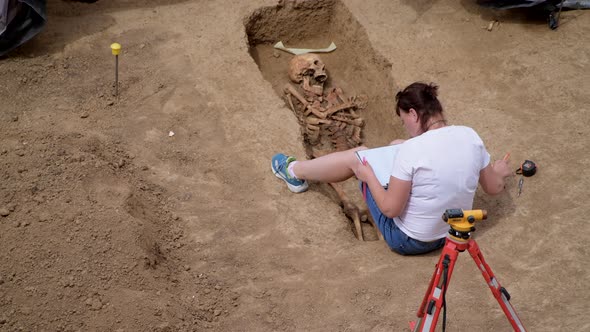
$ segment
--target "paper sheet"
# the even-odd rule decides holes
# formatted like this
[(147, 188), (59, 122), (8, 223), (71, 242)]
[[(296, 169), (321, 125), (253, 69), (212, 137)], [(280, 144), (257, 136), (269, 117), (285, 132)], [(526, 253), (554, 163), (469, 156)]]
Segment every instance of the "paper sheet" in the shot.
[(387, 188), (390, 178), (394, 160), (398, 150), (399, 150), (399, 145), (391, 145), (382, 147), (357, 151), (356, 153), (359, 161), (363, 162), (363, 158), (370, 164), (377, 178), (383, 187)]

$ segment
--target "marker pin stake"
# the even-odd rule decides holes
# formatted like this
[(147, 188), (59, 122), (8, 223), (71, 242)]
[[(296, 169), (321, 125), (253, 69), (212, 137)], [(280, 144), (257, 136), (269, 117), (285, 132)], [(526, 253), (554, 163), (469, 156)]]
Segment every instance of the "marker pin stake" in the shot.
[(112, 54), (115, 55), (115, 96), (118, 96), (118, 56), (120, 53), (121, 49), (121, 45), (118, 43), (112, 43), (111, 46)]

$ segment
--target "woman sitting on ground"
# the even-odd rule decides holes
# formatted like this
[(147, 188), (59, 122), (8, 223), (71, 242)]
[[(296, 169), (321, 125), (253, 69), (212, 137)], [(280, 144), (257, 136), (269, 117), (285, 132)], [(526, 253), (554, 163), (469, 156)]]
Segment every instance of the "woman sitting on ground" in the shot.
[(497, 194), (503, 190), (506, 179), (511, 173), (507, 160), (502, 159), (491, 163), (490, 156), (478, 134), (471, 128), (463, 126), (448, 126), (444, 117), (442, 107), (437, 97), (438, 86), (418, 82), (410, 85), (396, 94), (396, 114), (400, 117), (404, 127), (411, 138), (407, 140), (395, 140), (390, 144), (400, 144), (394, 163), (387, 189), (383, 188), (369, 164), (362, 165), (354, 152), (367, 147), (360, 147), (345, 151), (332, 153), (312, 160), (298, 161), (292, 156), (277, 153), (272, 159), (272, 168), (275, 175), (285, 181), (292, 192), (304, 192), (308, 186), (306, 180), (330, 183), (343, 181), (355, 175), (358, 179), (367, 185), (366, 200), (370, 213), (388, 245), (394, 251), (402, 255), (421, 254), (443, 247), (449, 227), (441, 218), (444, 211), (450, 208), (471, 209), (478, 182), (487, 194)]

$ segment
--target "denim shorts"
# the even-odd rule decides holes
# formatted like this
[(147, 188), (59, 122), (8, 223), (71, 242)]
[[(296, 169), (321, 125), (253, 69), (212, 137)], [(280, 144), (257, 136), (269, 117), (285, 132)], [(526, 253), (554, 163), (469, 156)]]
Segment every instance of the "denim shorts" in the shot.
[[(425, 242), (413, 239), (398, 228), (393, 219), (386, 216), (379, 209), (367, 185), (366, 192), (366, 203), (375, 223), (391, 250), (402, 255), (410, 255), (423, 254), (443, 247), (445, 243), (445, 238), (443, 238), (429, 242)], [(363, 183), (360, 182), (361, 191), (363, 191)]]

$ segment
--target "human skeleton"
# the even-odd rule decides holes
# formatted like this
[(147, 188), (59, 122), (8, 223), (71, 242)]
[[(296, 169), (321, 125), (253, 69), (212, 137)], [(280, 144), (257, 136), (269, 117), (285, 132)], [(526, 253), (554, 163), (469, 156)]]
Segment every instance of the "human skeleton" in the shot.
[[(290, 62), (288, 75), (291, 81), (298, 84), (297, 86), (287, 82), (283, 90), (288, 103), (300, 123), (309, 158), (316, 158), (332, 152), (348, 150), (362, 144), (362, 129), (364, 125), (364, 121), (358, 112), (367, 106), (367, 98), (363, 96), (346, 97), (341, 89), (336, 87), (325, 89), (324, 85), (328, 77), (324, 63), (318, 55), (309, 53), (294, 56)], [(368, 217), (366, 210), (361, 211), (347, 196), (341, 183), (330, 183), (336, 192), (341, 202), (344, 213), (354, 222), (357, 238), (363, 239), (361, 220)]]

